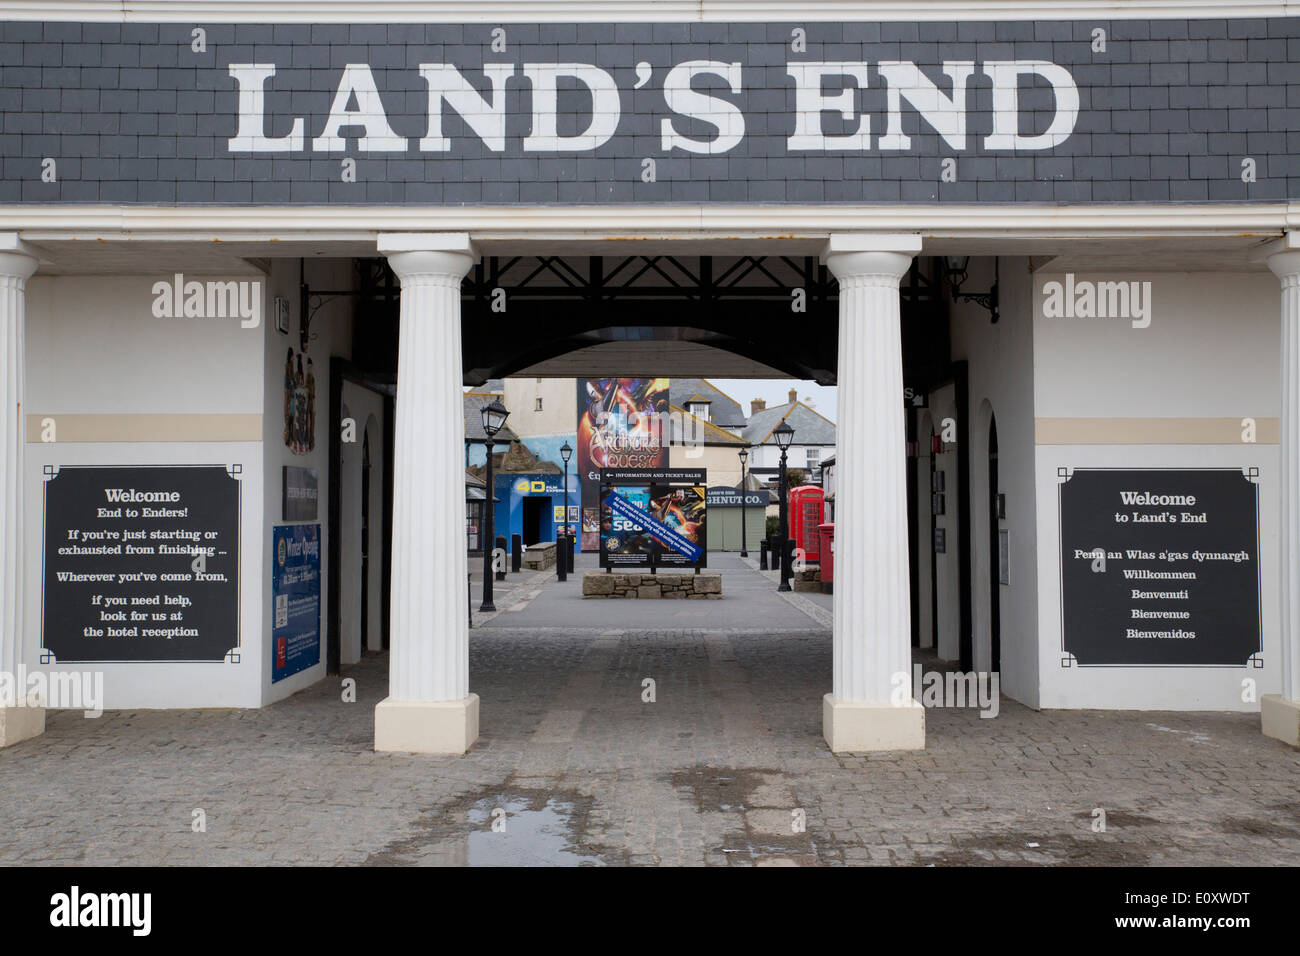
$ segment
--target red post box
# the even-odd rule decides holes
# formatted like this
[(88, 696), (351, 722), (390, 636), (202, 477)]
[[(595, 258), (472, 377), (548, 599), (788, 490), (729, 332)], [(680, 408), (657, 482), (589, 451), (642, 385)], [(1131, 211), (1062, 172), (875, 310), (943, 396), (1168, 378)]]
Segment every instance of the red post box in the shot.
[(834, 554), (833, 550), (834, 532), (834, 523), (823, 523), (818, 526), (820, 561), (820, 579), (823, 584), (833, 583), (834, 577)]

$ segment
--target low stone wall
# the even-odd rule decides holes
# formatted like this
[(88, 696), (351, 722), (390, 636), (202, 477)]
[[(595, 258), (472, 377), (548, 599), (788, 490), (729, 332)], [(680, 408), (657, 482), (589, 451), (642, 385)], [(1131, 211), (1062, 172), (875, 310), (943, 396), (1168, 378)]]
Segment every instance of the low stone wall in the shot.
[(583, 598), (653, 599), (722, 599), (722, 575), (718, 572), (702, 572), (697, 575), (693, 573), (667, 572), (658, 573), (585, 571), (583, 577)]
[(823, 591), (820, 575), (820, 565), (810, 565), (802, 570), (793, 573), (792, 588), (795, 592), (814, 592), (819, 593)]
[(541, 542), (528, 546), (522, 557), (522, 567), (533, 570), (544, 570), (556, 566), (557, 550), (555, 542)]

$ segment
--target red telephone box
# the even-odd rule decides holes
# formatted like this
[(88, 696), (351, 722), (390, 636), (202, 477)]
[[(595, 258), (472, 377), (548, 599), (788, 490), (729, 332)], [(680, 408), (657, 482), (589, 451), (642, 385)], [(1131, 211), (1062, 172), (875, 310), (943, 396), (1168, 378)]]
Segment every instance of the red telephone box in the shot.
[(789, 490), (789, 518), (791, 529), (791, 536), (795, 541), (795, 547), (802, 550), (806, 561), (814, 563), (820, 561), (820, 536), (818, 528), (824, 521), (824, 491), (820, 486), (804, 485)]

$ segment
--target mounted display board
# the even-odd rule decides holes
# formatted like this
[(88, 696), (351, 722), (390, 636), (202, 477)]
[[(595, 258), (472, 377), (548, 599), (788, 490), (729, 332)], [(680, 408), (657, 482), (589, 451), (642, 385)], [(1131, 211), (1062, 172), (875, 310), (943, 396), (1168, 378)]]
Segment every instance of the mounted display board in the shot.
[(619, 568), (704, 568), (707, 564), (707, 499), (705, 486), (706, 472), (702, 470), (638, 469), (607, 469), (600, 472), (601, 529), (600, 544), (600, 565), (608, 570)]
[(238, 613), (240, 486), (241, 466), (121, 466), (93, 467), (48, 465), (44, 474), (44, 534), (41, 662), (222, 661), (239, 647)]
[(666, 468), (669, 459), (665, 416), (668, 412), (669, 380), (665, 378), (604, 378), (577, 380), (577, 406), (579, 417), (576, 429), (576, 467), (582, 511), (581, 551), (594, 551), (602, 547), (604, 518), (599, 485), (603, 470), (614, 469), (637, 472)]
[(282, 508), (283, 520), (287, 522), (314, 521), (318, 515), (318, 477), (316, 469), (296, 466), (283, 466), (283, 481)]
[(272, 683), (320, 663), (321, 562), (320, 555), (320, 524), (275, 527), (273, 538), (274, 563), (272, 569), (273, 616), (272, 643)]
[(1257, 469), (1241, 469), (1059, 470), (1063, 665), (1260, 666), (1261, 634)]

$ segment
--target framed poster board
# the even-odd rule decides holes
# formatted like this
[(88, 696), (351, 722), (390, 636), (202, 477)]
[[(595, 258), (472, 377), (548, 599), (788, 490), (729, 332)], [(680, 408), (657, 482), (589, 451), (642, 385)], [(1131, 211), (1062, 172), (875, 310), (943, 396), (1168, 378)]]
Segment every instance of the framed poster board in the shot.
[(1061, 560), (1062, 666), (1262, 666), (1258, 510), (1257, 468), (1144, 469), (1063, 469), (1058, 469)]
[(608, 469), (601, 472), (600, 490), (601, 512), (600, 566), (608, 570), (619, 568), (704, 568), (707, 564), (707, 494), (704, 471), (696, 469)]
[(41, 662), (218, 662), (238, 659), (239, 631), (240, 465), (45, 466), (43, 489), (43, 536)]
[(297, 466), (283, 466), (282, 503), (282, 515), (285, 522), (315, 521), (318, 516), (318, 474), (316, 469)]
[(273, 533), (272, 598), (272, 683), (320, 663), (321, 580), (320, 524), (276, 526)]

